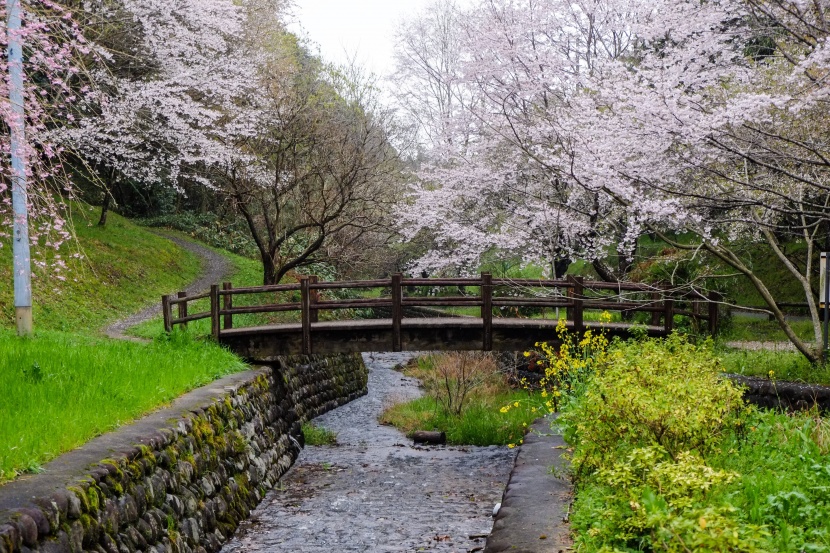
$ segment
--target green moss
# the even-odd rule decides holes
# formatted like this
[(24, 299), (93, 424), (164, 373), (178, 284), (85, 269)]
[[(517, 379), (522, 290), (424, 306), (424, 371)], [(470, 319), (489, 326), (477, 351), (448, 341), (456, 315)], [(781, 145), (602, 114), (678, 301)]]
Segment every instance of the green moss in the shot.
[(115, 470), (115, 475), (112, 477), (122, 481), (124, 477), (124, 473), (122, 469), (122, 462), (111, 459), (103, 459), (99, 464), (113, 467)]
[(101, 499), (100, 490), (97, 485), (91, 485), (86, 494), (88, 501), (89, 508), (90, 512), (96, 512), (100, 510), (100, 501)]
[(93, 519), (87, 513), (83, 513), (79, 519), (82, 525), (85, 535), (91, 528), (93, 523)]
[(179, 459), (179, 453), (176, 448), (172, 446), (168, 446), (165, 450), (169, 458), (170, 466), (175, 467)]
[(233, 448), (234, 453), (239, 454), (244, 453), (247, 449), (248, 443), (244, 436), (240, 432), (236, 431), (233, 434), (232, 442)]
[(79, 500), (81, 504), (81, 509), (83, 513), (87, 513), (91, 512), (89, 499), (87, 495), (84, 490), (78, 487), (70, 486), (66, 489), (74, 494)]
[(127, 462), (126, 468), (126, 472), (127, 471), (131, 480), (136, 479), (142, 476), (144, 471), (143, 466), (139, 463), (135, 461)]
[(124, 489), (121, 483), (115, 481), (109, 482), (109, 480), (108, 479), (108, 484), (113, 492), (118, 496), (122, 496), (124, 492)]

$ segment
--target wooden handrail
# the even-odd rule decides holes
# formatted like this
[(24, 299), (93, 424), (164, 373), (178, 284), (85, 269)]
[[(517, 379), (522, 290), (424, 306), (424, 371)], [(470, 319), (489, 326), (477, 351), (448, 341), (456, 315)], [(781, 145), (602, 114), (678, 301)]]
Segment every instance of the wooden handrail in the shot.
[(493, 312), (492, 311), (493, 304), (492, 297), (493, 288), (492, 281), (492, 275), (489, 273), (482, 273), (482, 284), (480, 292), (481, 296), (481, 315), (483, 327), (483, 351), (492, 351), (493, 344), (492, 327)]
[(171, 305), (174, 305), (187, 302), (194, 301), (201, 299), (209, 298), (211, 293), (207, 292), (190, 295), (185, 295), (187, 294), (180, 291), (176, 297), (171, 296), (169, 301)]
[[(674, 293), (656, 286), (636, 283), (614, 283), (586, 281), (581, 277), (568, 276), (565, 280), (496, 279), (486, 272), (475, 278), (405, 278), (399, 273), (388, 278), (362, 281), (320, 282), (316, 276), (301, 277), (299, 283), (234, 288), (230, 282), (212, 286), (209, 292), (190, 294), (184, 292), (161, 297), (165, 331), (170, 332), (174, 326), (206, 318), (211, 318), (211, 333), (217, 340), (223, 330), (233, 329), (233, 315), (285, 312), (299, 312), (304, 354), (313, 352), (313, 327), (319, 322), (319, 312), (347, 309), (385, 309), (391, 311), (392, 351), (400, 351), (403, 345), (402, 326), (405, 308), (422, 307), (429, 308), (478, 307), (481, 311), (484, 350), (492, 349), (493, 308), (565, 308), (575, 330), (585, 329), (585, 311), (602, 309), (627, 313), (638, 312), (651, 313), (651, 326), (661, 326), (664, 333), (672, 332), (674, 325), (673, 316), (688, 316), (702, 325), (705, 320), (711, 333), (717, 330), (719, 294), (711, 293), (706, 296), (696, 291)], [(244, 306), (234, 301), (233, 296), (299, 291), (300, 301), (281, 301), (277, 295), (268, 303)], [(477, 295), (424, 296), (407, 294), (414, 287), (446, 288), (455, 287), (479, 288)], [(321, 296), (321, 291), (382, 288), (382, 297), (332, 299)], [(188, 303), (210, 298), (209, 312), (189, 313)], [(533, 289), (561, 290), (559, 294), (553, 293), (543, 296), (530, 295)], [(707, 301), (707, 308), (700, 309), (700, 300)], [(173, 306), (177, 306), (177, 316), (173, 317)], [(636, 294), (623, 295), (624, 291)]]
[(177, 304), (178, 304), (178, 318), (181, 322), (182, 326), (186, 327), (187, 323), (188, 311), (188, 303), (185, 301), (181, 301), (182, 300), (187, 297), (187, 293), (183, 291), (179, 291), (177, 295), (177, 299), (180, 300)]
[(401, 330), (403, 314), (402, 275), (398, 273), (392, 276), (391, 282), (392, 326), (393, 330), (392, 335), (393, 339), (392, 352), (400, 352), (402, 349), (402, 341)]
[(301, 313), (302, 335), (302, 353), (306, 355), (311, 355), (311, 328), (310, 305), (310, 299), (309, 278), (305, 277), (300, 279), (301, 291)]

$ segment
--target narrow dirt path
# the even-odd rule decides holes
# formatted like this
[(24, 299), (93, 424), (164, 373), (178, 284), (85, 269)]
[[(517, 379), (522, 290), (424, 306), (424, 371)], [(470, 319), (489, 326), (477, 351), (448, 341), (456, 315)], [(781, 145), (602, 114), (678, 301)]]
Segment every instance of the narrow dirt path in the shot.
[(795, 347), (791, 342), (769, 341), (730, 341), (725, 344), (731, 348), (755, 351), (759, 350), (780, 351), (797, 351)]
[(493, 524), (492, 514), (494, 505), (499, 502), (513, 466), (515, 451), (504, 447), (417, 447), (394, 428), (379, 425), (376, 418), (387, 404), (417, 397), (420, 393), (417, 382), (391, 369), (409, 358), (411, 354), (364, 354), (369, 371), (369, 391), (367, 395), (313, 420), (315, 424), (336, 432), (338, 444), (334, 446), (306, 446), (296, 463), (224, 547), (222, 553), (289, 551), (305, 553), (421, 551), (464, 552), (481, 551)]
[[(199, 292), (208, 288), (211, 284), (220, 283), (232, 273), (232, 267), (227, 258), (206, 247), (179, 237), (162, 233), (156, 233), (200, 257), (202, 264), (201, 273), (197, 280), (192, 283), (186, 288), (186, 292)], [(113, 323), (104, 329), (104, 334), (111, 338), (141, 341), (141, 339), (124, 334), (127, 329), (152, 318), (161, 313), (161, 306), (159, 302), (134, 314)]]

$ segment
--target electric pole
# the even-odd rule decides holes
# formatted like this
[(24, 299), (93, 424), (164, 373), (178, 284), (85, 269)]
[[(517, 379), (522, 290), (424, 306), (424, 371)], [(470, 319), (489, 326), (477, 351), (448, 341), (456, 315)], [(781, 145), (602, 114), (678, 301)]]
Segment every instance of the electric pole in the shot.
[(28, 214), (27, 181), (25, 142), (25, 118), (23, 84), (23, 61), (22, 48), (20, 0), (7, 0), (7, 22), (8, 44), (7, 52), (9, 76), (9, 95), (12, 112), (10, 127), (11, 142), (10, 146), (12, 175), (13, 232), (14, 301), (18, 335), (24, 336), (32, 334), (32, 299), (30, 249), (28, 226)]

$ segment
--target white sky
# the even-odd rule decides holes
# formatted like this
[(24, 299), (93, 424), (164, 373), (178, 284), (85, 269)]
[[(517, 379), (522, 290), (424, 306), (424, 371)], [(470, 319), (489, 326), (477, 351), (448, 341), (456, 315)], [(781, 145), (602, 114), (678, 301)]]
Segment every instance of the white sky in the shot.
[(344, 63), (348, 56), (355, 56), (360, 64), (380, 76), (387, 76), (393, 68), (393, 34), (398, 22), (408, 15), (424, 8), (431, 0), (294, 0), (294, 20), (288, 25), (291, 31), (308, 37), (320, 47), (320, 53), (325, 60)]

